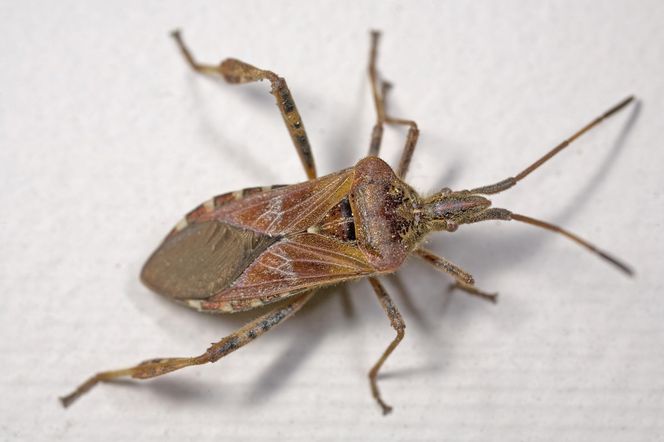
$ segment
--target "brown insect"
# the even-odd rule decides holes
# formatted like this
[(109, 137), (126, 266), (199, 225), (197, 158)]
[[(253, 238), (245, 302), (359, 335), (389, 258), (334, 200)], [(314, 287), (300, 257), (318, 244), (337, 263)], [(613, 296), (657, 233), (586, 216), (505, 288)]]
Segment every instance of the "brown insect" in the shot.
[[(385, 96), (390, 86), (378, 79), (376, 63), (379, 32), (372, 32), (369, 71), (377, 117), (372, 134), (368, 156), (350, 168), (318, 178), (304, 125), (285, 80), (271, 71), (259, 69), (236, 59), (227, 59), (218, 66), (198, 64), (184, 44), (179, 31), (172, 34), (190, 66), (199, 73), (222, 76), (229, 84), (268, 80), (282, 116), (309, 180), (299, 184), (246, 189), (214, 197), (188, 213), (167, 236), (142, 269), (141, 279), (149, 288), (180, 303), (203, 312), (234, 313), (285, 301), (210, 347), (200, 356), (148, 360), (129, 368), (97, 373), (60, 401), (67, 406), (100, 382), (126, 377), (141, 379), (153, 378), (188, 366), (214, 362), (245, 345), (295, 314), (322, 287), (364, 277), (368, 278), (396, 333), (395, 337), (369, 372), (372, 395), (386, 414), (392, 409), (382, 399), (376, 380), (380, 368), (404, 336), (405, 325), (400, 313), (379, 281), (377, 276), (396, 272), (409, 255), (414, 255), (455, 278), (454, 287), (494, 302), (497, 295), (477, 289), (471, 275), (451, 262), (428, 251), (421, 245), (426, 235), (433, 231), (455, 232), (459, 225), (489, 220), (519, 221), (561, 234), (603, 258), (627, 274), (632, 273), (629, 267), (575, 235), (557, 226), (500, 208), (493, 208), (485, 196), (502, 192), (512, 187), (584, 133), (634, 100), (628, 97), (585, 126), (517, 175), (489, 185), (469, 190), (453, 191), (447, 188), (423, 198), (404, 181), (419, 134), (415, 121), (390, 117), (385, 111)], [(378, 155), (385, 124), (409, 126), (409, 131), (396, 173)]]

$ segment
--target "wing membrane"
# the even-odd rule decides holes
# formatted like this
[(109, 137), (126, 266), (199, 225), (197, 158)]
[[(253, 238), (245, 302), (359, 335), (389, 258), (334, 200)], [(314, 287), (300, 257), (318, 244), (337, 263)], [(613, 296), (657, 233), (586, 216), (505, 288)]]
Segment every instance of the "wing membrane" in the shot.
[(169, 236), (152, 255), (143, 268), (141, 277), (145, 284), (158, 293), (177, 299), (204, 299), (230, 286), (235, 279), (250, 265), (252, 261), (278, 239), (254, 231), (241, 229), (219, 221), (212, 220), (201, 223), (191, 224), (175, 235)]

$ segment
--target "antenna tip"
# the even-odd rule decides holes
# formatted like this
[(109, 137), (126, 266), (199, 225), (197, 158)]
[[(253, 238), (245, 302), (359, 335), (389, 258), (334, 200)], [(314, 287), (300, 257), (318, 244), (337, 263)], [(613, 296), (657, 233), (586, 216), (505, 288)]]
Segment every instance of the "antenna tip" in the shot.
[(630, 95), (624, 99), (622, 103), (622, 105), (626, 105), (636, 100), (636, 99), (635, 95)]
[(595, 121), (595, 123), (598, 123), (604, 119), (609, 117), (613, 115), (621, 110), (636, 99), (634, 95), (630, 95), (611, 108)]
[(630, 277), (634, 277), (635, 273), (631, 267), (615, 258), (604, 252), (600, 250), (597, 250), (598, 255), (599, 255), (607, 261), (612, 264), (628, 276)]

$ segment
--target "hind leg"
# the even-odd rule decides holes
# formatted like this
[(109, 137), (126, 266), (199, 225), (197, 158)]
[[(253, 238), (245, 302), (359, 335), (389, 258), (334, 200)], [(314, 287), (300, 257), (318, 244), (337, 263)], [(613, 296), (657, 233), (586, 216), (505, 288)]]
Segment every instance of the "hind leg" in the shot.
[(313, 180), (317, 175), (314, 160), (309, 141), (303, 123), (285, 79), (270, 71), (257, 68), (239, 60), (231, 58), (226, 59), (218, 65), (199, 64), (184, 43), (179, 31), (174, 31), (172, 35), (176, 41), (183, 55), (192, 69), (200, 73), (213, 76), (220, 75), (228, 82), (236, 84), (266, 80), (270, 81), (272, 87), (271, 92), (275, 99), (285, 124), (308, 178)]
[(314, 292), (310, 292), (301, 296), (285, 306), (276, 308), (269, 312), (250, 322), (235, 332), (229, 335), (218, 342), (211, 345), (203, 354), (194, 357), (160, 358), (145, 361), (135, 366), (123, 369), (101, 372), (94, 375), (78, 387), (75, 391), (60, 399), (64, 407), (68, 406), (99, 383), (109, 381), (123, 377), (131, 377), (137, 379), (146, 379), (156, 377), (189, 366), (215, 362), (230, 353), (249, 343), (296, 313), (312, 296)]

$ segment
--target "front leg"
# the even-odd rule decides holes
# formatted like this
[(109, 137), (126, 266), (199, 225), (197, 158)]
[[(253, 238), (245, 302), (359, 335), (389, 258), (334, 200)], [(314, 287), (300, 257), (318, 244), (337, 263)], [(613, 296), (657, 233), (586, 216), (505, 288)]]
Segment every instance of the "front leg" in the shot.
[(486, 292), (479, 289), (474, 285), (474, 277), (470, 274), (446, 259), (436, 255), (427, 249), (419, 248), (412, 252), (412, 253), (431, 265), (438, 270), (447, 273), (453, 277), (456, 281), (451, 286), (452, 289), (459, 289), (467, 293), (495, 303), (499, 294)]

